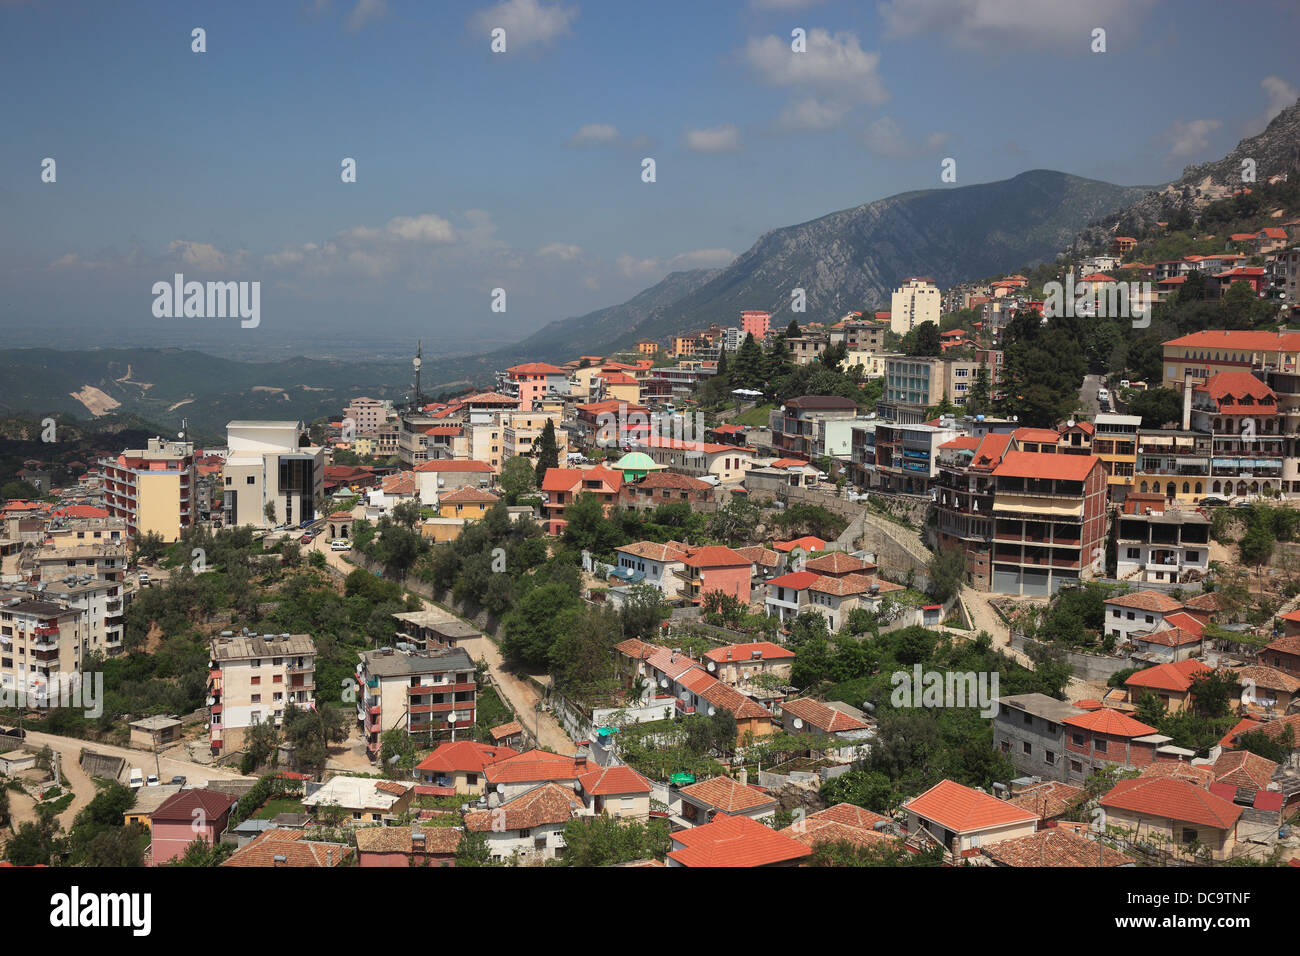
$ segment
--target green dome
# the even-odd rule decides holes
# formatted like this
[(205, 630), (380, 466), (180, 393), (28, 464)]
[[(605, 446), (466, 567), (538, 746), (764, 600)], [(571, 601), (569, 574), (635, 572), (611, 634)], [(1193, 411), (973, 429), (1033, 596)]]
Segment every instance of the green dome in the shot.
[(647, 454), (640, 452), (629, 452), (612, 465), (613, 468), (625, 471), (643, 471), (658, 470), (664, 467), (655, 463)]

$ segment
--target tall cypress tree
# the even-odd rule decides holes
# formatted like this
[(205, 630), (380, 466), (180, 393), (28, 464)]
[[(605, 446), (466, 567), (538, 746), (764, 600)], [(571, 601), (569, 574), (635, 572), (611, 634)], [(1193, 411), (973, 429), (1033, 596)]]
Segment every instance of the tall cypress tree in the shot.
[(548, 418), (537, 444), (535, 453), (537, 461), (535, 474), (539, 488), (542, 484), (546, 473), (549, 468), (559, 467), (558, 450), (553, 420)]

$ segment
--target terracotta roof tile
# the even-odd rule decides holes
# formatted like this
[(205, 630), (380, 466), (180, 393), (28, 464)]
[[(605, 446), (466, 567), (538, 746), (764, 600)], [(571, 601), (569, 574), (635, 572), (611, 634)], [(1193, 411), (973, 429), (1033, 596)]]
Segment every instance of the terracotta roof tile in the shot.
[(775, 800), (763, 792), (725, 776), (719, 776), (700, 781), (680, 789), (680, 794), (727, 814), (744, 813), (770, 807), (775, 809)]
[(1065, 718), (1063, 723), (1099, 734), (1111, 736), (1135, 738), (1157, 733), (1157, 729), (1118, 712), (1114, 709), (1105, 708)]
[(835, 733), (867, 729), (868, 725), (842, 712), (810, 698), (802, 698), (781, 703), (782, 711), (800, 719), (825, 733)]
[(1184, 606), (1181, 602), (1161, 592), (1153, 590), (1145, 590), (1106, 599), (1105, 604), (1164, 614), (1175, 612)]
[[(265, 831), (234, 852), (221, 866), (226, 867), (316, 867), (339, 866), (353, 853), (352, 847), (342, 844), (313, 841), (305, 839), (304, 831), (275, 828)], [(277, 856), (285, 857), (280, 861), (275, 860)]]
[(1036, 822), (1038, 818), (1036, 813), (1013, 806), (1009, 803), (946, 779), (904, 804), (903, 808), (956, 833), (964, 833), (1010, 824)]
[(1125, 810), (1143, 815), (1201, 825), (1222, 830), (1231, 829), (1241, 815), (1243, 809), (1185, 780), (1176, 778), (1140, 778), (1121, 781), (1099, 801), (1102, 807)]
[(1002, 841), (982, 848), (983, 854), (1001, 865), (1015, 867), (1110, 867), (1130, 865), (1135, 862), (1132, 857), (1066, 829), (1054, 826), (1029, 835)]
[(748, 817), (720, 814), (712, 823), (675, 833), (672, 838), (676, 848), (668, 853), (669, 858), (685, 866), (704, 867), (752, 867), (791, 862), (809, 856), (811, 851), (807, 846)]
[(572, 791), (555, 783), (546, 783), (529, 790), (491, 810), (469, 812), (465, 816), (465, 826), (469, 831), (486, 832), (494, 829), (494, 820), (498, 821), (496, 829), (516, 830), (526, 829), (549, 824), (565, 824), (585, 807)]

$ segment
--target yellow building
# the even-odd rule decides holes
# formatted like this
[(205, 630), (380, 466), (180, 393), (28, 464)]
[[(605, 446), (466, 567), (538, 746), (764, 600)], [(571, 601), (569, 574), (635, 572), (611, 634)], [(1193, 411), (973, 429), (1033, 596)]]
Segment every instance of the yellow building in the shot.
[(652, 356), (657, 354), (659, 350), (659, 345), (655, 342), (651, 340), (641, 340), (636, 343), (636, 347), (638, 352), (643, 355)]
[(489, 509), (499, 500), (497, 495), (485, 490), (468, 487), (463, 487), (438, 496), (440, 517), (463, 519), (467, 521), (482, 519)]
[(178, 540), (181, 532), (195, 522), (194, 490), (196, 475), (192, 443), (155, 438), (143, 449), (126, 450), (115, 458), (102, 461), (105, 486), (105, 505), (113, 516), (125, 519), (128, 533), (132, 538), (153, 532), (169, 543)]
[(374, 437), (370, 436), (357, 436), (352, 442), (350, 450), (359, 456), (364, 457), (370, 457), (374, 455), (376, 450), (376, 441)]
[(1137, 462), (1137, 432), (1142, 421), (1141, 416), (1134, 416), (1104, 413), (1097, 415), (1094, 421), (1095, 431), (1092, 446), (1092, 454), (1102, 459), (1108, 475), (1108, 489), (1114, 501), (1122, 498), (1125, 489), (1133, 485)]
[(640, 403), (640, 384), (633, 376), (620, 372), (607, 372), (602, 375), (604, 386), (604, 400), (612, 400), (635, 404)]

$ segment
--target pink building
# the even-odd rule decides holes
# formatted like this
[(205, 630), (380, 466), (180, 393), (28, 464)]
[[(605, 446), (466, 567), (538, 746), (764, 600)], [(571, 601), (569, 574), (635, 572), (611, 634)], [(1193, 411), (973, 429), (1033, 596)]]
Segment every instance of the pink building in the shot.
[(150, 816), (151, 843), (150, 852), (150, 864), (155, 866), (165, 863), (183, 854), (190, 843), (199, 838), (209, 845), (214, 845), (226, 829), (231, 810), (237, 801), (234, 796), (211, 790), (195, 788), (181, 790), (163, 802)]
[(458, 827), (421, 826), (368, 827), (357, 829), (355, 833), (357, 844), (359, 866), (363, 868), (428, 866), (454, 867), (456, 852), (464, 832)]
[(537, 402), (545, 398), (550, 388), (562, 393), (566, 390), (567, 376), (563, 369), (546, 363), (526, 363), (506, 369), (508, 374), (518, 390), (519, 409), (526, 412), (534, 410)]
[(721, 546), (707, 546), (695, 550), (681, 561), (685, 566), (684, 572), (676, 572), (684, 579), (686, 586), (682, 590), (696, 604), (700, 604), (706, 591), (721, 591), (735, 597), (744, 604), (749, 604), (752, 565), (744, 556), (729, 548)]
[(741, 312), (741, 327), (742, 333), (754, 335), (755, 340), (761, 342), (769, 333), (771, 328), (770, 321), (770, 313), (758, 310), (747, 310)]

